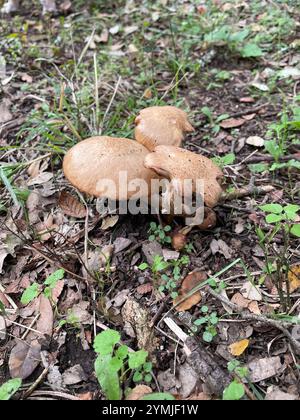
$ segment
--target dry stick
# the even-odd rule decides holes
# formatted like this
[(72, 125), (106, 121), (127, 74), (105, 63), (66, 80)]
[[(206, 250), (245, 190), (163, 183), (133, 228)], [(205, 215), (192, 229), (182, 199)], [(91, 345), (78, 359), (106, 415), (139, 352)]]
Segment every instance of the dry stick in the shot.
[(253, 114), (268, 106), (269, 104), (270, 103), (266, 103), (261, 105), (250, 109), (244, 110), (239, 111), (230, 115), (228, 118), (236, 118), (241, 117), (245, 115), (248, 115)]
[(39, 385), (46, 377), (49, 371), (49, 367), (46, 367), (41, 374), (29, 388), (25, 392), (23, 396), (23, 399), (27, 399), (36, 389)]
[(53, 391), (36, 391), (32, 393), (32, 397), (37, 396), (44, 396), (61, 398), (69, 400), (78, 401), (80, 400), (80, 398), (66, 393)]
[[(272, 319), (262, 315), (258, 315), (246, 313), (242, 308), (235, 304), (230, 301), (213, 290), (212, 288), (208, 287), (209, 293), (221, 302), (227, 305), (233, 309), (236, 313), (240, 315), (246, 320), (260, 322), (271, 326), (279, 330), (286, 336), (293, 346), (296, 352), (300, 355), (300, 343), (291, 335), (287, 329), (289, 326), (290, 328), (292, 324)], [(300, 319), (299, 322), (300, 324)]]
[(259, 187), (253, 186), (249, 186), (239, 189), (237, 189), (232, 192), (227, 193), (223, 193), (221, 197), (221, 202), (225, 201), (229, 201), (253, 195), (263, 195), (271, 192), (275, 190), (275, 187), (270, 185), (266, 185), (266, 186)]
[(5, 294), (5, 289), (0, 282), (0, 290), (4, 295), (5, 297), (12, 307), (14, 311), (17, 311), (18, 309), (17, 305), (15, 303), (10, 297), (10, 296)]
[[(255, 156), (249, 157), (249, 159), (246, 158), (245, 161), (247, 161), (247, 163), (258, 163), (264, 161), (272, 162), (275, 160), (273, 156), (265, 155), (257, 155)], [(300, 156), (299, 153), (294, 153), (296, 154), (292, 154), (280, 157), (279, 160), (279, 161), (283, 162), (291, 160), (300, 160)], [(240, 164), (244, 162), (242, 162), (237, 163)]]

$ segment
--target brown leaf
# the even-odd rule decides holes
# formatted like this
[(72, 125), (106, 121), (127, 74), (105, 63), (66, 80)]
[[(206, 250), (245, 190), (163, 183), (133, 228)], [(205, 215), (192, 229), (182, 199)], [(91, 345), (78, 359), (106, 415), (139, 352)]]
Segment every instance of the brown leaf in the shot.
[(143, 295), (147, 294), (151, 292), (152, 292), (153, 288), (152, 284), (151, 283), (147, 283), (142, 285), (141, 285), (137, 287), (137, 290), (136, 288), (138, 294)]
[(10, 355), (8, 364), (11, 378), (20, 378), (24, 380), (32, 374), (40, 362), (40, 358), (41, 346), (36, 339), (29, 344), (19, 341), (16, 345), (12, 350)]
[(288, 278), (290, 286), (290, 292), (292, 293), (298, 289), (300, 288), (300, 265), (296, 265), (298, 266), (291, 267), (288, 274)]
[(37, 322), (36, 329), (44, 335), (51, 336), (52, 336), (53, 328), (53, 313), (50, 301), (44, 295), (40, 295), (39, 299), (38, 308), (38, 312), (40, 315)]
[(26, 73), (21, 73), (21, 80), (29, 84), (30, 84), (34, 81), (33, 80), (32, 76), (31, 76)]
[(61, 280), (57, 282), (55, 286), (51, 291), (51, 298), (53, 302), (54, 303), (56, 304), (57, 303), (60, 296), (64, 288), (65, 282), (64, 280)]
[(251, 97), (243, 97), (238, 100), (242, 103), (254, 103), (255, 101), (255, 99)]
[(127, 400), (131, 400), (136, 401), (134, 400), (139, 400), (146, 395), (152, 393), (152, 389), (149, 387), (145, 385), (137, 385), (136, 387), (131, 390), (126, 399)]
[(225, 120), (220, 123), (220, 125), (222, 128), (227, 129), (239, 127), (243, 125), (246, 121), (246, 120), (242, 118), (234, 119), (236, 118), (231, 118), (226, 120)]
[[(188, 275), (183, 281), (179, 295), (174, 301), (174, 306), (179, 302), (186, 296), (196, 287), (207, 279), (207, 276), (205, 272), (195, 272)], [(199, 290), (191, 296), (186, 299), (176, 307), (176, 310), (181, 312), (186, 311), (190, 309), (201, 301), (202, 296)]]
[(229, 350), (232, 355), (237, 357), (242, 355), (248, 347), (250, 342), (248, 339), (245, 339), (234, 343), (229, 346)]
[(58, 205), (63, 211), (66, 215), (77, 218), (82, 218), (86, 217), (86, 209), (84, 205), (76, 198), (67, 192), (66, 191), (62, 191), (59, 197)]

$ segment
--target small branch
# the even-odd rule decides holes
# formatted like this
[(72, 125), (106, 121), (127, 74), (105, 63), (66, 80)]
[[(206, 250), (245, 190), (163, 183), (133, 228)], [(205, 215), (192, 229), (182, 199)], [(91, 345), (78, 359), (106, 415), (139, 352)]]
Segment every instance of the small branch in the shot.
[(237, 199), (249, 196), (253, 196), (264, 195), (269, 193), (275, 190), (275, 187), (270, 185), (266, 185), (266, 186), (259, 187), (253, 186), (248, 186), (240, 189), (236, 189), (232, 192), (226, 193), (224, 192), (221, 197), (221, 202), (234, 200)]
[(212, 289), (213, 288), (208, 287), (209, 293), (221, 302), (231, 307), (233, 311), (242, 316), (242, 318), (246, 320), (260, 322), (264, 324), (269, 325), (281, 331), (288, 339), (295, 349), (296, 353), (300, 355), (300, 343), (288, 332), (287, 328), (291, 327), (291, 323), (284, 322), (266, 317), (267, 316), (260, 315), (250, 314), (246, 312), (240, 307), (219, 294)]

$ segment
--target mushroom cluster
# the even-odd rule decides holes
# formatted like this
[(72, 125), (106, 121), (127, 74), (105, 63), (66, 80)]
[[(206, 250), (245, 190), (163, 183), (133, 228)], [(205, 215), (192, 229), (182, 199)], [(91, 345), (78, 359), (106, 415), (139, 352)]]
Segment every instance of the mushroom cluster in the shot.
[[(191, 152), (180, 147), (186, 133), (194, 131), (185, 112), (175, 107), (170, 106), (156, 107), (143, 109), (135, 120), (135, 141), (123, 138), (101, 137), (94, 137), (81, 141), (69, 150), (65, 156), (63, 164), (64, 175), (80, 191), (96, 197), (114, 198), (118, 200), (128, 200), (133, 197), (143, 198), (151, 195), (152, 179), (166, 179), (170, 181), (171, 190), (182, 192), (185, 179), (192, 180), (192, 193), (195, 192), (197, 180), (202, 180), (204, 185), (203, 200), (205, 207), (205, 215), (209, 214), (211, 219), (211, 210), (219, 201), (222, 191), (220, 183), (223, 173), (211, 160), (201, 155)], [(120, 189), (120, 178), (122, 182), (126, 176), (125, 184), (128, 188)], [(182, 216), (186, 216), (183, 211)], [(207, 226), (204, 221), (203, 226)]]

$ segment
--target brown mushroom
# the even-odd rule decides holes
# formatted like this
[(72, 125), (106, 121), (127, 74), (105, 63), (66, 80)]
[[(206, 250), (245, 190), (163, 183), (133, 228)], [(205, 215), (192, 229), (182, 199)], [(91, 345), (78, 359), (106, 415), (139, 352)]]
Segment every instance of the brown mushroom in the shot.
[[(144, 146), (132, 140), (123, 138), (99, 137), (93, 137), (82, 141), (70, 149), (65, 156), (63, 164), (63, 170), (66, 177), (70, 183), (81, 191), (95, 197), (103, 197), (114, 200), (127, 200), (138, 194), (140, 198), (149, 196), (150, 192), (151, 179), (157, 178), (157, 174), (143, 165), (146, 156), (149, 152)], [(129, 186), (129, 190), (120, 188), (120, 184), (124, 182), (125, 177), (127, 177), (127, 184), (124, 186)], [(112, 187), (107, 186), (106, 179)]]
[(218, 204), (222, 191), (219, 181), (223, 176), (222, 170), (209, 159), (203, 156), (184, 149), (172, 146), (166, 146), (162, 145), (157, 147), (154, 152), (147, 155), (144, 163), (146, 168), (154, 170), (160, 175), (169, 179), (174, 187), (179, 193), (183, 191), (183, 184), (184, 180), (193, 180), (193, 192), (196, 192), (196, 180), (204, 180), (204, 195), (203, 199), (206, 207), (212, 208)]
[(165, 145), (180, 146), (184, 137), (184, 133), (193, 132), (194, 129), (188, 120), (187, 114), (182, 110), (172, 106), (156, 106), (147, 108), (141, 111), (135, 121), (136, 126), (135, 131), (135, 139), (152, 152), (156, 146)]

